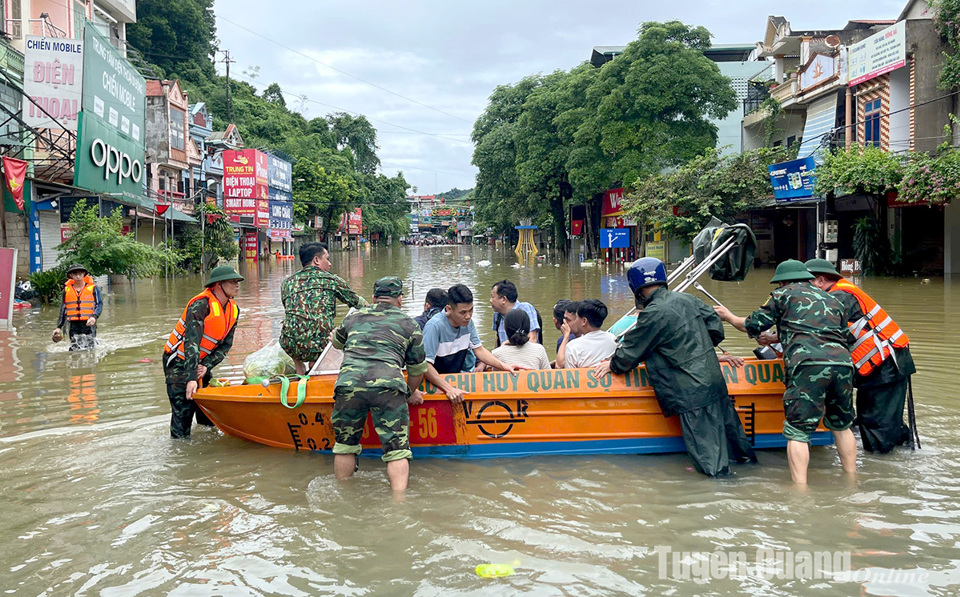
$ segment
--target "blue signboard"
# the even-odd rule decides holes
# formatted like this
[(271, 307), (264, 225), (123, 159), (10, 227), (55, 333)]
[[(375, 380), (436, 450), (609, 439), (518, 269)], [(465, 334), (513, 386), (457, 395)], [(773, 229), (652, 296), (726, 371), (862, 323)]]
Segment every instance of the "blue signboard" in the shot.
[(292, 229), (293, 210), (291, 194), (271, 187), (268, 189), (269, 207), (269, 225), (272, 230), (288, 230)]
[(30, 272), (34, 273), (42, 270), (42, 249), (40, 231), (39, 209), (36, 201), (31, 201), (31, 208), (29, 220), (29, 240)]
[(290, 163), (267, 152), (268, 168), (268, 187), (277, 189), (288, 193), (292, 192), (292, 169)]
[(615, 248), (629, 248), (630, 233), (628, 228), (605, 229), (600, 229), (600, 247), (604, 249)]
[(777, 164), (769, 166), (769, 173), (774, 192), (774, 196), (777, 202), (789, 202), (794, 200), (813, 197), (815, 180), (815, 162), (813, 156)]

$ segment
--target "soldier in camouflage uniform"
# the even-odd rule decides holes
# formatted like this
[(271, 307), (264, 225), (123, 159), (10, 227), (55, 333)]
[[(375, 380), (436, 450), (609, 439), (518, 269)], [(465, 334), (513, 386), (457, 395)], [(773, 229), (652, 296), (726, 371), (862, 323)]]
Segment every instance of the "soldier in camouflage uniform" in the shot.
[(849, 348), (853, 339), (847, 328), (842, 305), (836, 298), (808, 283), (813, 277), (800, 261), (788, 260), (779, 265), (771, 282), (780, 284), (762, 307), (746, 318), (738, 317), (724, 307), (714, 307), (720, 318), (756, 339), (761, 332), (775, 325), (784, 350), (786, 389), (784, 396), (785, 419), (783, 434), (788, 440), (787, 453), (792, 478), (796, 484), (806, 484), (810, 434), (814, 432), (822, 417), (826, 427), (832, 431), (844, 471), (851, 473), (856, 471), (856, 440), (850, 428), (854, 420), (853, 401), (853, 365)]
[[(374, 304), (349, 315), (334, 332), (333, 345), (344, 352), (344, 359), (334, 390), (335, 402), (332, 417), (336, 442), (333, 449), (335, 474), (338, 479), (349, 477), (354, 473), (357, 457), (361, 451), (360, 441), (368, 412), (372, 413), (373, 422), (383, 449), (382, 460), (387, 463), (387, 473), (392, 489), (399, 492), (407, 488), (409, 473), (409, 461), (412, 457), (408, 437), (409, 415), (408, 404), (422, 404), (422, 395), (417, 389), (427, 369), (420, 328), (414, 320), (401, 311), (402, 297), (402, 281), (394, 276), (377, 280), (374, 287)], [(407, 381), (403, 376), (402, 370), (405, 365), (407, 369)]]
[(307, 243), (300, 248), (299, 254), (303, 269), (284, 280), (281, 287), (281, 298), (285, 311), (285, 316), (279, 342), (282, 349), (295, 361), (298, 375), (306, 373), (307, 366), (319, 357), (327, 343), (330, 332), (333, 328), (337, 300), (352, 307), (364, 307), (367, 303), (342, 278), (330, 272), (329, 252), (323, 243)]

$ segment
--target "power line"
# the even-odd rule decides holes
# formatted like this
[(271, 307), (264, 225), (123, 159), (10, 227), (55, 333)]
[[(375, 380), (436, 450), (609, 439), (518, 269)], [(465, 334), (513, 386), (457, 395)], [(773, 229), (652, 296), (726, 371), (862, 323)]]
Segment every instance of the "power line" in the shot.
[(405, 100), (458, 120), (469, 123), (470, 121), (419, 101), (376, 84), (319, 60), (282, 43), (278, 42), (259, 33), (222, 16), (217, 15), (218, 20), (222, 20), (287, 50), (323, 66), (375, 88), (401, 98)]

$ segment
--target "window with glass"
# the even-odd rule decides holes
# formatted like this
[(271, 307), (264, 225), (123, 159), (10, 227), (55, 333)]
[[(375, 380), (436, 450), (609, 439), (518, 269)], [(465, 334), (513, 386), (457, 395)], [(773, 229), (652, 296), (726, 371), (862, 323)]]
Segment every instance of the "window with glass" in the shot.
[(170, 110), (170, 144), (173, 149), (185, 150), (185, 112), (181, 110), (171, 107)]
[(877, 99), (875, 100), (866, 102), (864, 108), (864, 145), (873, 145), (878, 147), (881, 145), (880, 134), (881, 100)]

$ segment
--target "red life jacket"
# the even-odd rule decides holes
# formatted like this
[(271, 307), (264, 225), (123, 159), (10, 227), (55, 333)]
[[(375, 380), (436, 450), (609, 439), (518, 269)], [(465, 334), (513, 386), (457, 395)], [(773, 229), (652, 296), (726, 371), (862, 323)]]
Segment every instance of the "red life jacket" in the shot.
[(183, 348), (183, 340), (185, 332), (185, 320), (188, 310), (193, 303), (199, 300), (208, 300), (210, 312), (203, 321), (204, 327), (200, 342), (200, 358), (202, 359), (209, 355), (224, 339), (237, 322), (239, 310), (234, 300), (230, 298), (225, 308), (220, 303), (211, 290), (207, 288), (189, 301), (176, 325), (174, 330), (170, 335), (165, 345), (164, 352), (169, 355), (175, 352), (180, 359), (185, 359), (185, 354)]
[(96, 304), (95, 295), (95, 284), (93, 279), (88, 275), (82, 279), (85, 285), (82, 290), (78, 293), (73, 280), (68, 280), (65, 285), (64, 299), (66, 317), (68, 321), (85, 321), (94, 316)]
[(856, 339), (852, 352), (853, 360), (855, 368), (861, 376), (869, 376), (881, 363), (892, 355), (892, 348), (902, 349), (908, 346), (909, 340), (907, 336), (884, 310), (868, 295), (861, 289), (842, 277), (830, 290), (839, 290), (853, 295), (857, 300), (863, 315), (859, 320), (849, 323), (849, 327)]

